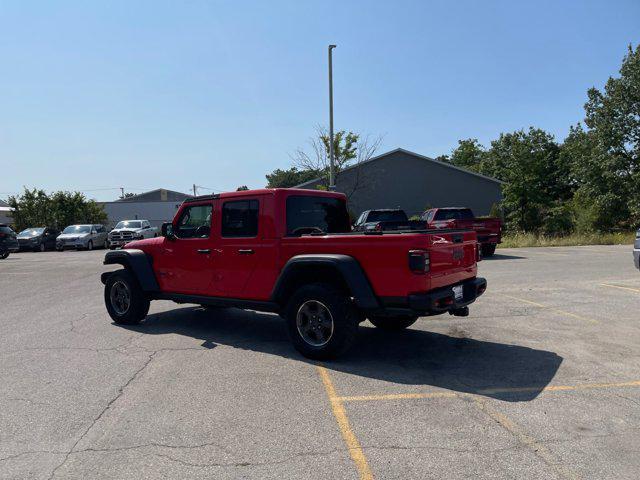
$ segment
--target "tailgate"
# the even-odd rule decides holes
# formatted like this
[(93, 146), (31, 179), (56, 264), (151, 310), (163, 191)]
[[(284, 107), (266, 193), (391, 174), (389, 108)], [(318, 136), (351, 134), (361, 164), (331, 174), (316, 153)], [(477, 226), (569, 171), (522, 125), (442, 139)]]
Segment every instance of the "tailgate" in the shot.
[(430, 234), (429, 248), (431, 287), (436, 288), (453, 284), (475, 276), (476, 272), (477, 252), (477, 234), (473, 231), (456, 231), (444, 232), (436, 234)]
[(478, 236), (478, 242), (483, 243), (489, 241), (500, 241), (501, 221), (496, 218), (490, 218), (488, 219), (475, 219), (471, 226), (476, 232)]

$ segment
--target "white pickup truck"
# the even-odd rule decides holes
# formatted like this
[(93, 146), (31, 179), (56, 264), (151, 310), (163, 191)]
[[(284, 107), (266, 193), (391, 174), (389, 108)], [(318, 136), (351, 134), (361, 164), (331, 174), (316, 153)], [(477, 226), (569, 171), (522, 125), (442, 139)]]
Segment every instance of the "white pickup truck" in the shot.
[(108, 237), (108, 244), (110, 249), (121, 247), (132, 241), (141, 239), (157, 237), (158, 235), (158, 231), (156, 227), (151, 227), (149, 220), (123, 220), (118, 222), (114, 229), (109, 232)]

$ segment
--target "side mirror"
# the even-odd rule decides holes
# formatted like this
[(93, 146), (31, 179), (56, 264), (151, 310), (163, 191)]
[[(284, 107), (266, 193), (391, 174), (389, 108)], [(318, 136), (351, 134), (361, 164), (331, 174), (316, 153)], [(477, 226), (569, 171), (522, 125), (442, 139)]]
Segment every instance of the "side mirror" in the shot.
[(161, 231), (162, 236), (165, 237), (170, 240), (175, 240), (175, 236), (173, 232), (173, 224), (170, 222), (166, 222), (162, 224)]

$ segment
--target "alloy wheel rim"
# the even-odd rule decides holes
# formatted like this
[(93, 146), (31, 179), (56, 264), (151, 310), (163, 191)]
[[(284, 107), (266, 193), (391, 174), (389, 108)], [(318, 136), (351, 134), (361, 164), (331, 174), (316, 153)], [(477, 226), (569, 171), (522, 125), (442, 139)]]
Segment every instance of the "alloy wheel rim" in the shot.
[(334, 322), (330, 311), (326, 305), (319, 301), (315, 300), (307, 300), (300, 306), (296, 315), (296, 324), (298, 332), (305, 342), (315, 347), (320, 347), (326, 345), (332, 337), (334, 330)]
[(130, 290), (128, 286), (125, 282), (120, 281), (116, 281), (112, 286), (110, 292), (110, 298), (111, 304), (113, 308), (118, 315), (122, 315), (126, 314), (130, 307), (131, 303), (131, 295)]

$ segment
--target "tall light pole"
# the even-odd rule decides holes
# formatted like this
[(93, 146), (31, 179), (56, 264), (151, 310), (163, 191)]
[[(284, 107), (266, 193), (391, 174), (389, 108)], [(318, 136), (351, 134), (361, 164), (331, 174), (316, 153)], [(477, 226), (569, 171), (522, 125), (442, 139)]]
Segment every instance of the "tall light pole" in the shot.
[(335, 181), (334, 136), (333, 127), (333, 90), (332, 67), (332, 51), (337, 45), (328, 45), (328, 58), (329, 80), (329, 150), (330, 160), (329, 183), (329, 190), (336, 190)]

